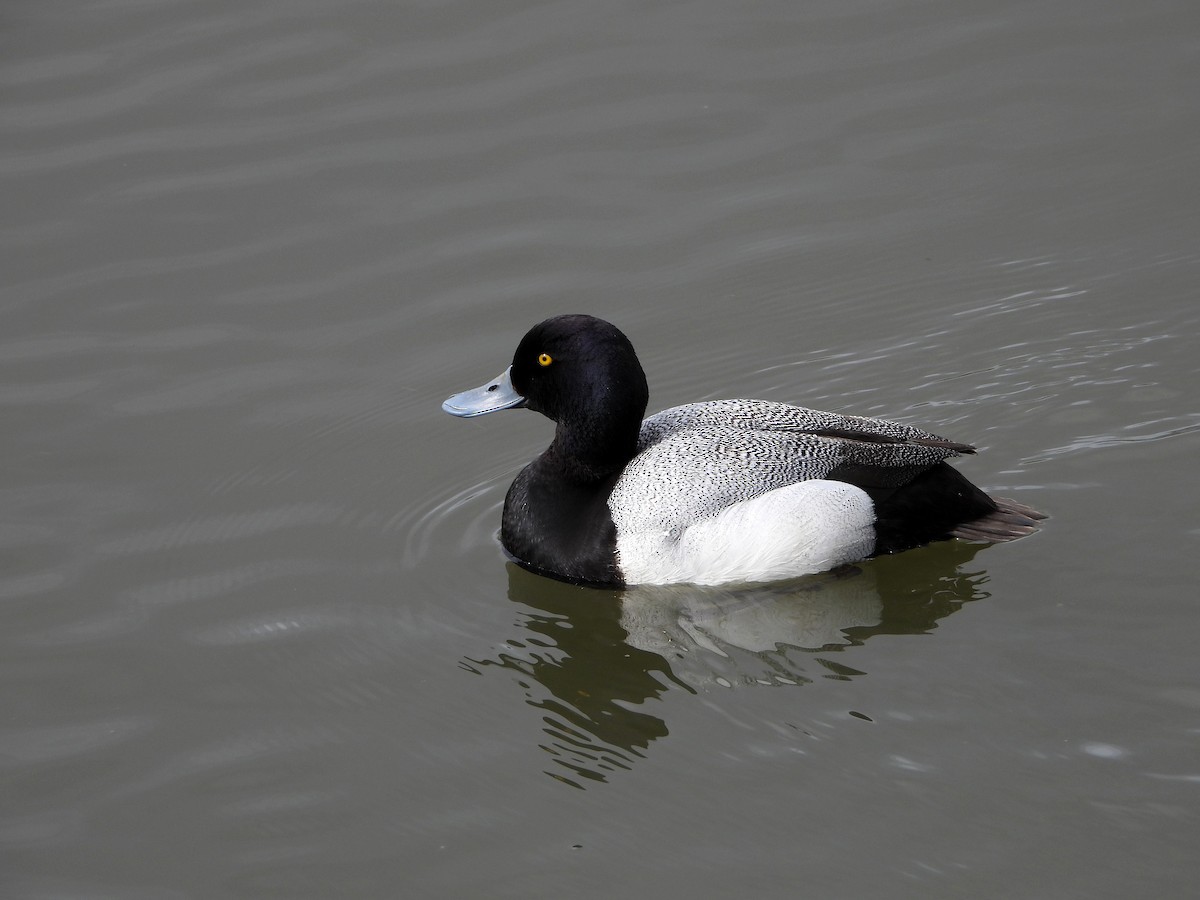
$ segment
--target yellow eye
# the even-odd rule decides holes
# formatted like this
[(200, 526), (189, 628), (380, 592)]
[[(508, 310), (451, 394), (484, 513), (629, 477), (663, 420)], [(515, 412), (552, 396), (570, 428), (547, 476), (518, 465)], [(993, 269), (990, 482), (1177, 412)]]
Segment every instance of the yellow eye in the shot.
[(537, 361), (540, 366), (545, 367), (550, 366), (554, 359), (547, 353), (541, 353), (538, 357)]

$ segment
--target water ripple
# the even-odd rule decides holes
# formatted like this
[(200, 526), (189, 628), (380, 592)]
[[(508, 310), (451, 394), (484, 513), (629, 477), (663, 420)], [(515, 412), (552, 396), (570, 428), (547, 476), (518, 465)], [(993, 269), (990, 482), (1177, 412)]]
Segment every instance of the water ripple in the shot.
[(286, 529), (316, 524), (332, 524), (343, 515), (343, 510), (319, 504), (290, 504), (270, 509), (208, 517), (141, 531), (101, 543), (95, 551), (102, 556), (118, 556), (166, 550), (180, 547), (237, 541)]
[(119, 717), (88, 722), (25, 728), (6, 727), (4, 731), (4, 755), (9, 762), (15, 761), (24, 765), (56, 763), (78, 757), (86, 757), (134, 740), (150, 731), (150, 724), (142, 717)]

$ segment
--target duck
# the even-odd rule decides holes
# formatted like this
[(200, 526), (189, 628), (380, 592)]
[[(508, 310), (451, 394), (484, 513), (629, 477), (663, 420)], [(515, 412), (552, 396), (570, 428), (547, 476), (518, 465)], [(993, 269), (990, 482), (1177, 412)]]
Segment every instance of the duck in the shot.
[(587, 314), (550, 317), (531, 328), (519, 342), (511, 363), (497, 378), (444, 400), (443, 411), (463, 419), (521, 407), (543, 414), (556, 424), (550, 446), (519, 472), (506, 493), (501, 520), (500, 543), (515, 563), (533, 572), (573, 584), (617, 589), (640, 584), (726, 585), (774, 582), (832, 570), (872, 557), (904, 551), (942, 539), (1006, 542), (1034, 533), (1045, 515), (1016, 501), (991, 497), (946, 462), (976, 448), (903, 423), (815, 410), (776, 401), (732, 399), (683, 404), (644, 418), (650, 396), (646, 376), (631, 341), (614, 324)]

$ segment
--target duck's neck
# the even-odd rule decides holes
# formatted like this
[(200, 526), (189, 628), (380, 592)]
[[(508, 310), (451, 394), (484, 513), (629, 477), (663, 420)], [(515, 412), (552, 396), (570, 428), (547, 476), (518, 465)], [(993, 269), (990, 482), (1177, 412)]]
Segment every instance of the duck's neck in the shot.
[(554, 439), (544, 455), (568, 480), (582, 484), (603, 481), (623, 469), (636, 453), (641, 421), (640, 416), (634, 421), (590, 419), (585, 426), (560, 422), (557, 426)]
[[(557, 419), (555, 437), (545, 456), (567, 479), (580, 484), (603, 481), (622, 470), (636, 453), (642, 418), (648, 398), (643, 379), (640, 385), (608, 382)], [(618, 392), (623, 402), (613, 403), (613, 392)]]

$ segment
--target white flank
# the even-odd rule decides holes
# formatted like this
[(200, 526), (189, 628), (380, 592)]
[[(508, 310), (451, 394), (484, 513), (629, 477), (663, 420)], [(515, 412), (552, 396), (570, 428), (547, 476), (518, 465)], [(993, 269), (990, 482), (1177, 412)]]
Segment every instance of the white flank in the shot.
[(623, 532), (618, 524), (617, 546), (621, 568), (628, 584), (661, 584), (680, 583), (713, 584), (771, 581), (824, 571), (870, 555), (875, 545), (873, 504), (866, 493), (854, 486), (836, 481), (810, 480), (784, 486), (730, 506), (681, 530)]

